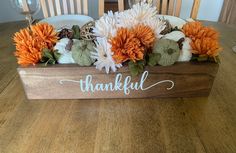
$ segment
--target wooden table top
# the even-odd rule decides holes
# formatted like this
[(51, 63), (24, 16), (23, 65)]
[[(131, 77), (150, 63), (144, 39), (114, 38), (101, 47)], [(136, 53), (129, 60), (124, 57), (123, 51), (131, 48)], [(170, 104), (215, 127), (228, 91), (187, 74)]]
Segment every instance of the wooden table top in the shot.
[(214, 83), (212, 91), (209, 97), (195, 98), (156, 99), (116, 100), (73, 100), (29, 101), (26, 99), (22, 85), (16, 71), (17, 64), (13, 55), (14, 47), (12, 44), (12, 34), (25, 26), (25, 22), (8, 23), (0, 24), (0, 152), (3, 153), (55, 153), (133, 153), (169, 153), (173, 152), (178, 153), (236, 153), (236, 54), (232, 52), (232, 48), (236, 43), (236, 27), (212, 22), (205, 22), (205, 24), (213, 26), (221, 32), (221, 42), (224, 50), (221, 54), (221, 62), (217, 76)]

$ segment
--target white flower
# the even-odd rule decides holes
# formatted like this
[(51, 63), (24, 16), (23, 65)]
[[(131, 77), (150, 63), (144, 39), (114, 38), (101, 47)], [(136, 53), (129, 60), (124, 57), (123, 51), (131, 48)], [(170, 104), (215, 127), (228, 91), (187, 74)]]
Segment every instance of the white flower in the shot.
[(65, 38), (62, 39), (58, 42), (56, 44), (54, 48), (54, 50), (58, 50), (58, 54), (59, 53), (61, 54), (58, 61), (56, 61), (60, 64), (68, 64), (75, 63), (75, 61), (73, 60), (71, 51), (67, 50), (66, 47), (68, 44), (70, 40), (71, 39)]
[(118, 26), (123, 27), (130, 28), (138, 24), (145, 23), (150, 20), (156, 19), (157, 17), (157, 12), (156, 7), (152, 7), (152, 5), (147, 3), (142, 2), (140, 3), (135, 4), (137, 5), (133, 5), (133, 8), (120, 13), (119, 14), (117, 18), (118, 20)]
[(114, 14), (113, 13), (112, 11), (109, 11), (108, 14), (104, 14), (100, 19), (95, 22), (95, 27), (93, 31), (94, 32), (96, 36), (109, 38), (115, 36), (117, 29), (117, 18), (118, 12)]
[(96, 67), (96, 69), (102, 70), (104, 67), (106, 71), (106, 73), (109, 73), (110, 69), (114, 72), (116, 72), (117, 68), (119, 68), (123, 65), (119, 64), (116, 64), (112, 57), (111, 46), (108, 42), (106, 38), (100, 38), (98, 37), (95, 43), (96, 43), (96, 47), (95, 48), (96, 52), (92, 52), (92, 53), (91, 57), (97, 60), (94, 64)]
[(144, 24), (150, 27), (154, 31), (157, 38), (160, 38), (164, 35), (159, 34), (165, 29), (166, 25), (166, 23), (162, 20), (157, 17), (155, 18), (154, 18), (151, 20), (146, 20)]
[(183, 43), (183, 47), (180, 53), (180, 56), (178, 60), (180, 62), (186, 62), (191, 60), (192, 56), (191, 50), (192, 48), (190, 44), (191, 43), (191, 39), (186, 37), (184, 42)]
[(118, 27), (132, 28), (138, 24), (143, 24), (150, 27), (154, 31), (157, 38), (161, 38), (163, 36), (159, 34), (165, 29), (166, 25), (166, 23), (158, 17), (156, 7), (154, 7), (150, 4), (142, 2), (143, 3), (139, 3), (133, 6), (133, 8), (120, 13), (119, 14), (117, 17), (118, 22), (117, 20)]

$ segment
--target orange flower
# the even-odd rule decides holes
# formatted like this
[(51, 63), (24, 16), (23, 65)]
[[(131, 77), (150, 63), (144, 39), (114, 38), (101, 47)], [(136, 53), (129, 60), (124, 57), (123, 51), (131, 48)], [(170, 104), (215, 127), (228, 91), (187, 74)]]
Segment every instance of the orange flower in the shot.
[(207, 55), (211, 57), (214, 57), (218, 55), (221, 48), (219, 44), (219, 34), (214, 28), (208, 27), (203, 26), (202, 23), (198, 22), (189, 22), (183, 26), (183, 31), (187, 37), (191, 38), (192, 42), (191, 41), (192, 52), (193, 54), (202, 55)]
[(54, 31), (54, 27), (46, 23), (42, 23), (44, 24), (37, 24), (33, 26), (31, 26), (32, 34), (45, 42), (49, 48), (50, 49), (54, 46), (58, 39), (56, 31)]
[(192, 41), (191, 44), (193, 50), (192, 51), (193, 54), (206, 55), (208, 55), (210, 57), (214, 57), (218, 55), (221, 50), (221, 48), (217, 40), (214, 40), (210, 38), (205, 37), (205, 38), (195, 40), (197, 41)]
[[(51, 49), (56, 42), (57, 40), (57, 35), (52, 26), (51, 26), (47, 24), (38, 24), (34, 26), (31, 26), (32, 31), (28, 28), (23, 29), (16, 33), (15, 34), (13, 39), (15, 43), (16, 47), (15, 56), (17, 57), (18, 63), (19, 64), (23, 66), (26, 66), (31, 64), (35, 65), (36, 64), (41, 60), (42, 56), (42, 49), (47, 48)], [(40, 28), (42, 26), (45, 28)]]
[(186, 24), (183, 26), (183, 31), (185, 35), (193, 40), (201, 38), (201, 35), (198, 34), (202, 33), (200, 31), (202, 30), (203, 26), (201, 22), (190, 22)]
[(155, 39), (155, 34), (153, 30), (149, 27), (142, 24), (139, 24), (132, 29), (122, 28), (118, 29), (117, 34), (116, 36), (112, 38), (110, 42), (112, 46), (111, 50), (112, 50), (114, 54), (113, 57), (116, 62), (116, 63), (120, 63), (124, 62), (128, 60), (136, 61), (141, 60), (144, 58), (145, 51), (146, 51), (151, 47), (153, 46)]
[(136, 28), (135, 26), (133, 30), (134, 32), (136, 37), (141, 41), (142, 45), (143, 45), (148, 48), (152, 47), (155, 41), (155, 34), (153, 30), (148, 26), (142, 25), (144, 24), (140, 24), (136, 26)]
[(110, 42), (112, 46), (111, 50), (112, 50), (114, 54), (113, 57), (116, 63), (120, 63), (130, 60), (134, 61), (141, 60), (144, 58), (144, 53), (145, 49), (142, 45), (139, 39), (135, 37), (135, 33), (133, 31), (126, 28), (120, 28), (119, 30), (118, 28), (117, 34), (116, 36), (112, 38)]
[(204, 37), (213, 38), (211, 39), (217, 40), (219, 36), (218, 32), (213, 28), (209, 27), (204, 27), (201, 22), (190, 22), (188, 23), (183, 26), (183, 31), (187, 37), (191, 38), (194, 42), (196, 39), (200, 39)]

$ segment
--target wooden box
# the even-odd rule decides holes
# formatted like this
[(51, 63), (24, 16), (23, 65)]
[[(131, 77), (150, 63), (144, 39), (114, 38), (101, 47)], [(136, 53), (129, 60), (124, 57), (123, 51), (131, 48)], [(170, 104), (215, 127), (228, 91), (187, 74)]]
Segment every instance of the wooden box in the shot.
[(185, 63), (176, 63), (175, 65), (166, 67), (160, 66), (150, 67), (146, 67), (145, 72), (137, 77), (131, 77), (127, 66), (122, 68), (117, 71), (119, 72), (107, 74), (103, 71), (96, 70), (95, 67), (80, 67), (77, 65), (59, 65), (47, 66), (39, 65), (25, 68), (21, 67), (18, 68), (18, 72), (22, 81), (28, 99), (89, 99), (112, 98), (141, 98), (164, 97), (191, 97), (208, 96), (211, 90), (219, 65), (214, 63), (197, 63), (187, 62)]

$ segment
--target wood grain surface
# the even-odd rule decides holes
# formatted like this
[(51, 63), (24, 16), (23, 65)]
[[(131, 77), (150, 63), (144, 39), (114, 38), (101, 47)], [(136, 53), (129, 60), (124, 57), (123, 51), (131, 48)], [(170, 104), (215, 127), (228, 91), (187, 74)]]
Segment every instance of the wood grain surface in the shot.
[(221, 63), (211, 93), (208, 98), (181, 98), (159, 99), (137, 99), (131, 100), (127, 99), (111, 100), (42, 100), (27, 101), (22, 85), (16, 71), (17, 65), (13, 55), (12, 34), (27, 24), (22, 22), (0, 24), (0, 153), (236, 153), (236, 73), (235, 69), (236, 61), (236, 54), (232, 52), (231, 48), (236, 44), (236, 27), (212, 22), (205, 22), (206, 25), (211, 25), (221, 32), (221, 43), (224, 50), (221, 54)]
[[(181, 62), (171, 66), (163, 67), (165, 66), (146, 67), (144, 72), (138, 76), (131, 76), (128, 66), (121, 67), (116, 73), (112, 72), (108, 74), (104, 71), (97, 71), (94, 66), (88, 67), (81, 67), (77, 65), (54, 65), (45, 67), (44, 65), (39, 65), (28, 67), (19, 67), (18, 72), (22, 81), (28, 99), (97, 99), (132, 98), (158, 98), (162, 97), (169, 98), (174, 97), (178, 98), (183, 97), (195, 97), (208, 96), (210, 93), (216, 74), (217, 74), (219, 65), (215, 63)], [(121, 85), (118, 90), (114, 90), (117, 84), (115, 80), (120, 80)], [(138, 89), (132, 90), (130, 87), (132, 83), (138, 85)], [(98, 83), (101, 88), (98, 90), (93, 91)], [(81, 85), (80, 81), (87, 82), (91, 82), (91, 84), (85, 83)], [(104, 91), (104, 87), (109, 84), (109, 88)], [(84, 92), (86, 84), (90, 88)], [(90, 81), (86, 81), (88, 76), (91, 76)], [(130, 77), (130, 81), (126, 81), (128, 77)], [(144, 81), (143, 78), (147, 78)], [(144, 89), (150, 88), (147, 90)]]

